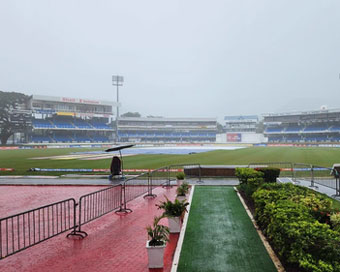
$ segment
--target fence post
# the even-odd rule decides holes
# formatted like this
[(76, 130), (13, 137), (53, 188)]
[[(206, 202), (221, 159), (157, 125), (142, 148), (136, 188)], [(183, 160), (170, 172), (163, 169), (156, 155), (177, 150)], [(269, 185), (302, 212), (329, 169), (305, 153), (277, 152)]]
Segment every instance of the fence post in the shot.
[(142, 197), (145, 198), (149, 197), (153, 198), (157, 197), (157, 195), (152, 193), (152, 186), (153, 188), (152, 179), (152, 174), (153, 172), (150, 173), (150, 169), (149, 168), (148, 175), (148, 193)]
[(199, 163), (198, 168), (199, 174), (198, 172), (199, 176), (199, 181), (197, 182), (202, 183), (204, 182), (201, 180), (201, 166)]
[(168, 166), (164, 168), (165, 170), (168, 174), (168, 178), (166, 184), (165, 184), (161, 187), (166, 188), (170, 188), (172, 187), (170, 181), (171, 183), (171, 179), (170, 175), (171, 171), (171, 166)]
[(336, 192), (335, 196), (337, 197), (340, 196), (339, 192), (340, 188), (338, 187), (340, 187), (340, 183), (339, 174), (336, 168), (334, 166), (333, 171), (335, 178), (336, 188)]
[(126, 208), (126, 182), (123, 183), (125, 184), (121, 184), (121, 202), (120, 200), (121, 205), (119, 210), (115, 211), (116, 214), (121, 214), (121, 213), (125, 214), (133, 212), (132, 211), (132, 210), (128, 208)]
[(319, 187), (315, 186), (314, 179), (314, 165), (309, 166), (311, 167), (311, 185), (309, 187), (313, 188), (317, 188)]
[[(74, 224), (73, 231), (66, 236), (67, 238), (70, 236), (77, 236), (82, 238), (82, 239), (88, 236), (87, 232), (81, 231), (81, 199), (83, 198), (80, 198), (79, 203), (76, 203), (74, 200), (74, 206), (73, 213), (74, 211), (73, 217), (74, 215), (73, 224)], [(78, 215), (79, 225), (77, 225), (77, 209), (78, 211)], [(79, 207), (78, 209), (76, 208)], [(77, 229), (78, 226), (78, 231)]]

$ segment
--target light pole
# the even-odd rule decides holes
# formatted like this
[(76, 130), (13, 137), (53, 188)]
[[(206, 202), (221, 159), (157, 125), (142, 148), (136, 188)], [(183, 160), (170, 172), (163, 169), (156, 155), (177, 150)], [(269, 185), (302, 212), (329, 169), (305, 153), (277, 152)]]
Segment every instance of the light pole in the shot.
[(116, 142), (120, 141), (119, 140), (118, 132), (118, 128), (119, 110), (119, 86), (123, 86), (124, 79), (123, 76), (115, 75), (113, 75), (112, 78), (112, 85), (117, 87), (117, 103), (116, 120)]

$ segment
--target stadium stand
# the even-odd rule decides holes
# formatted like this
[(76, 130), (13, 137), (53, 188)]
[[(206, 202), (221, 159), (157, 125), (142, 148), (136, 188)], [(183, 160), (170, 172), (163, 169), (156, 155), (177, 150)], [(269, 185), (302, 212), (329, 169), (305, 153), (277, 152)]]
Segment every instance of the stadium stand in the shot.
[(80, 143), (103, 142), (107, 143), (113, 141), (114, 130), (111, 124), (114, 119), (113, 110), (117, 103), (106, 101), (102, 101), (82, 99), (59, 97), (33, 95), (29, 102), (33, 116), (32, 121), (32, 130), (28, 138), (33, 143), (72, 143), (76, 142)]
[(214, 118), (169, 118), (153, 117), (145, 118), (123, 117), (119, 119), (119, 137), (121, 141), (161, 143), (170, 142), (195, 142), (216, 142), (217, 124), (217, 120)]
[(300, 112), (269, 114), (263, 115), (264, 131), (265, 136), (268, 137), (268, 142), (273, 143), (331, 143), (335, 142), (336, 143), (340, 141), (340, 109), (333, 109), (331, 110), (323, 109), (318, 111)]

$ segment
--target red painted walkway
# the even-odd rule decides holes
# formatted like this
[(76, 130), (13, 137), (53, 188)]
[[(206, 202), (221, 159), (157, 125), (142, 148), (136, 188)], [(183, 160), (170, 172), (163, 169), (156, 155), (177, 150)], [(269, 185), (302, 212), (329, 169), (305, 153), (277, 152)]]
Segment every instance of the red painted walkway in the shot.
[[(82, 229), (90, 235), (82, 240), (66, 238), (66, 233), (34, 246), (0, 261), (0, 271), (12, 272), (37, 271), (41, 272), (48, 271), (80, 271), (103, 272), (109, 271), (120, 272), (149, 271), (145, 246), (147, 238), (145, 227), (151, 224), (155, 215), (160, 215), (161, 211), (154, 206), (166, 196), (170, 199), (175, 199), (175, 187), (171, 189), (159, 188), (153, 191), (159, 196), (154, 199), (144, 199), (140, 197), (128, 203), (128, 207), (134, 211), (130, 214), (122, 216), (111, 213), (83, 226)], [(0, 186), (0, 218), (43, 205), (68, 198), (73, 197), (78, 201), (79, 196), (105, 187), (90, 187), (57, 186)], [(170, 271), (172, 259), (179, 235), (171, 235), (170, 240), (165, 252), (165, 269), (150, 269), (150, 271)], [(166, 219), (163, 224), (167, 224)]]

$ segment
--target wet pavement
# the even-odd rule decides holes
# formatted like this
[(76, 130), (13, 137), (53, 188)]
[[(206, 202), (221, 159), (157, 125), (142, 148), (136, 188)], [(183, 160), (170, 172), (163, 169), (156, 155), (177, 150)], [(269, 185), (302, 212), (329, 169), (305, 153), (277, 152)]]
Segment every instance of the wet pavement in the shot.
[(318, 192), (322, 193), (339, 200), (340, 198), (340, 196), (337, 196), (336, 194), (336, 190), (333, 188), (326, 186), (323, 185), (319, 183), (314, 183), (314, 186), (312, 186), (311, 181), (304, 180), (300, 179), (295, 180), (295, 181), (291, 178), (279, 178), (278, 181), (284, 183), (292, 183), (301, 186), (307, 187)]
[[(66, 238), (66, 232), (25, 250), (8, 257), (0, 261), (0, 271), (13, 272), (28, 272), (37, 271), (41, 272), (60, 271), (90, 271), (102, 272), (111, 271), (120, 272), (149, 271), (148, 267), (147, 253), (145, 248), (147, 237), (145, 227), (153, 223), (153, 216), (162, 214), (155, 205), (167, 197), (174, 200), (176, 187), (164, 188), (159, 187), (153, 190), (159, 197), (145, 199), (141, 196), (128, 203), (127, 207), (134, 211), (128, 215), (118, 215), (112, 212), (84, 225), (81, 229), (88, 233), (88, 237), (81, 240), (74, 238)], [(0, 218), (57, 201), (72, 197), (78, 201), (79, 196), (104, 188), (101, 186), (17, 186), (0, 186)], [(174, 252), (178, 238), (178, 234), (172, 234), (165, 251), (164, 269), (154, 269), (150, 271), (170, 271)], [(163, 224), (168, 225), (165, 218)]]
[[(111, 185), (115, 185), (124, 181), (122, 180), (114, 180), (110, 181), (107, 176), (99, 176), (97, 179), (96, 176), (87, 176), (77, 175), (72, 178), (45, 177), (34, 178), (34, 176), (29, 177), (0, 177), (0, 185), (63, 185), (102, 185), (106, 186)], [(239, 184), (238, 179), (234, 178), (203, 178), (199, 181), (196, 177), (195, 179), (186, 179), (185, 181), (192, 185), (221, 185), (234, 186)], [(145, 183), (148, 181), (136, 180), (135, 183), (138, 184)], [(176, 180), (172, 180), (170, 185), (177, 185)], [(167, 180), (163, 180), (164, 183)]]

